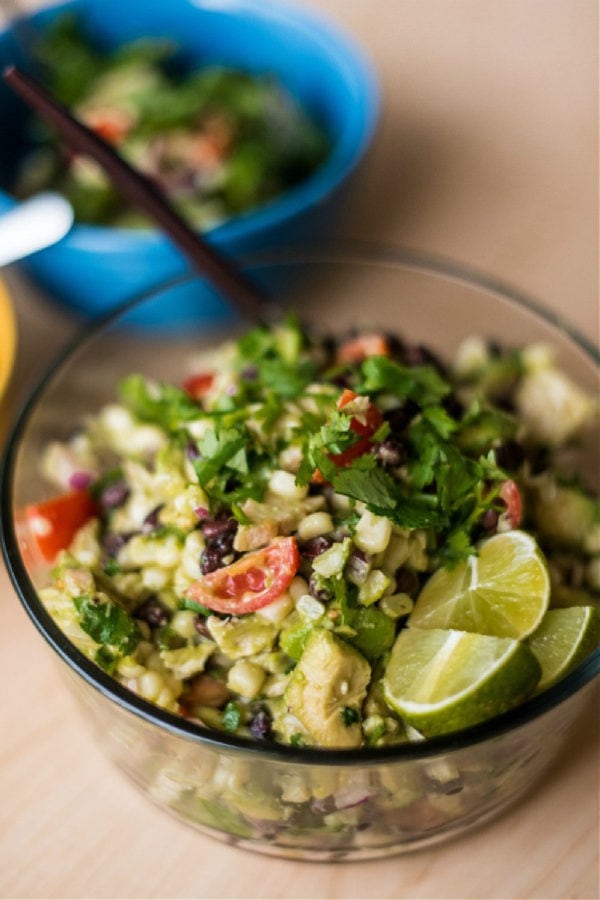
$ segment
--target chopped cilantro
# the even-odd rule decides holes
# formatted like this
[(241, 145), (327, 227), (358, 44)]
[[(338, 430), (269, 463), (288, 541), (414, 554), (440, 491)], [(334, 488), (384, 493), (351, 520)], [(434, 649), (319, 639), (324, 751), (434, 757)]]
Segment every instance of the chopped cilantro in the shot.
[(355, 724), (360, 721), (360, 713), (356, 709), (349, 707), (345, 706), (340, 709), (341, 718), (343, 722), (346, 727), (350, 727), (351, 725)]
[(225, 730), (231, 733), (235, 733), (240, 725), (241, 717), (241, 712), (238, 706), (235, 702), (231, 701), (226, 705), (221, 717), (221, 722)]
[(385, 723), (381, 722), (374, 728), (373, 732), (369, 735), (368, 740), (368, 746), (375, 746), (379, 740), (385, 733)]
[(235, 507), (247, 498), (262, 499), (266, 484), (271, 463), (269, 455), (258, 445), (245, 425), (239, 423), (234, 427), (222, 427), (220, 423), (215, 423), (214, 428), (208, 429), (197, 445), (201, 456), (193, 463), (200, 484), (214, 504), (218, 504)]
[(186, 645), (186, 640), (168, 624), (158, 629), (154, 638), (159, 650), (171, 650), (178, 649)]
[(94, 661), (109, 674), (114, 674), (118, 658), (114, 653), (104, 646), (100, 646), (97, 650), (94, 656)]
[(301, 395), (306, 387), (315, 377), (316, 369), (311, 360), (304, 360), (293, 363), (287, 363), (280, 359), (267, 358), (258, 363), (259, 379), (265, 389), (284, 399), (293, 399)]
[(179, 607), (182, 610), (187, 610), (195, 612), (203, 616), (208, 616), (212, 614), (211, 610), (199, 603), (188, 598), (180, 598)]
[(119, 386), (119, 393), (122, 401), (136, 417), (143, 421), (155, 424), (170, 432), (179, 430), (185, 422), (198, 418), (200, 411), (199, 407), (189, 396), (186, 392), (172, 385), (151, 381), (138, 374), (133, 374), (123, 379)]
[(264, 396), (270, 394), (283, 399), (293, 399), (302, 395), (306, 387), (317, 375), (317, 367), (310, 354), (306, 353), (306, 339), (296, 317), (289, 316), (281, 326), (272, 329), (258, 328), (251, 331), (239, 340), (237, 345), (238, 359), (238, 369), (242, 373), (251, 366), (254, 378), (245, 380), (243, 387), (248, 400), (264, 401)]
[(373, 465), (365, 465), (362, 457), (351, 466), (336, 471), (333, 476), (332, 483), (336, 491), (366, 504), (368, 509), (377, 515), (386, 516), (400, 526), (408, 528), (418, 528), (431, 526), (440, 523), (440, 517), (434, 496), (422, 495), (410, 497), (404, 494), (401, 486), (385, 471)]
[(359, 388), (360, 393), (376, 393), (382, 391), (392, 394), (402, 400), (410, 399), (424, 406), (437, 403), (450, 393), (450, 386), (432, 366), (406, 367), (399, 364), (387, 357), (379, 356), (373, 356), (365, 360), (362, 364), (362, 374), (365, 382)]
[(137, 625), (131, 617), (113, 601), (94, 599), (87, 596), (81, 596), (73, 599), (79, 614), (81, 628), (95, 641), (117, 655), (126, 656), (133, 651), (141, 638), (141, 634)]
[(123, 469), (119, 467), (114, 467), (106, 472), (92, 483), (89, 488), (89, 491), (94, 500), (99, 500), (106, 488), (123, 480), (124, 476)]
[(103, 568), (104, 573), (108, 576), (113, 576), (119, 574), (123, 571), (122, 567), (116, 560), (111, 558), (112, 559), (108, 559)]

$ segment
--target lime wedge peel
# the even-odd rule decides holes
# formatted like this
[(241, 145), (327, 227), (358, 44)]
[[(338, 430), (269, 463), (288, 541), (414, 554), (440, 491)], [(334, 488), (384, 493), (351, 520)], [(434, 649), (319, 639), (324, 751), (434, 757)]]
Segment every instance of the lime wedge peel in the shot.
[(542, 674), (536, 689), (537, 694), (560, 680), (579, 665), (594, 649), (600, 641), (600, 615), (594, 606), (575, 606), (548, 610), (539, 627), (529, 638), (527, 642), (541, 666)]
[(472, 556), (451, 569), (441, 568), (433, 574), (421, 591), (409, 620), (409, 624), (422, 628), (454, 629), (499, 637), (522, 639), (533, 633), (540, 624), (548, 608), (550, 596), (550, 581), (546, 562), (535, 540), (524, 531), (515, 530), (496, 535), (481, 544), (478, 556)]
[(541, 667), (533, 652), (526, 644), (517, 640), (448, 629), (425, 629), (409, 627), (401, 631), (392, 649), (383, 680), (385, 701), (411, 726), (428, 738), (463, 729), (509, 710), (532, 692), (540, 678)]

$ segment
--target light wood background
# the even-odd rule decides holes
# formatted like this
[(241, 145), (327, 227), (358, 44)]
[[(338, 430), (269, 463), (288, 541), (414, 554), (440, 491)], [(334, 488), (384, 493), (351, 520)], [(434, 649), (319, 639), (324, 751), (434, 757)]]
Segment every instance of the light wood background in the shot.
[[(381, 79), (383, 111), (380, 129), (338, 234), (432, 251), (491, 272), (535, 296), (594, 341), (598, 341), (598, 7), (592, 0), (311, 0), (309, 5), (343, 25), (369, 51)], [(57, 675), (54, 661), (22, 611), (0, 563), (0, 897), (7, 898), (557, 898), (599, 898), (598, 705), (592, 700), (551, 773), (516, 807), (494, 823), (440, 848), (366, 864), (316, 865), (269, 860), (207, 840), (150, 805), (100, 755)], [(2, 411), (3, 423), (75, 325), (66, 314), (48, 303), (15, 271), (7, 275), (18, 308), (20, 347), (9, 403)]]

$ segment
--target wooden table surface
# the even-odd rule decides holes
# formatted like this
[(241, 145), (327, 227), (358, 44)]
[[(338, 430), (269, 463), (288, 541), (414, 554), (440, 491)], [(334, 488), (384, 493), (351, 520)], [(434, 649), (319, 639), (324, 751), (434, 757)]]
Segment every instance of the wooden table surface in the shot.
[[(382, 84), (383, 115), (379, 131), (338, 233), (434, 252), (483, 269), (538, 297), (594, 341), (598, 341), (598, 12), (596, 0), (311, 0), (310, 5), (344, 25), (371, 53)], [(100, 755), (58, 676), (52, 655), (29, 624), (0, 563), (1, 626), (0, 639), (0, 896), (10, 898), (598, 898), (598, 705), (592, 701), (553, 769), (528, 796), (499, 820), (447, 845), (408, 856), (361, 864), (322, 865), (270, 860), (208, 840), (154, 808)], [(13, 411), (75, 324), (12, 269), (7, 277), (18, 307), (20, 345), (9, 401)], [(5, 404), (3, 426), (11, 413)]]

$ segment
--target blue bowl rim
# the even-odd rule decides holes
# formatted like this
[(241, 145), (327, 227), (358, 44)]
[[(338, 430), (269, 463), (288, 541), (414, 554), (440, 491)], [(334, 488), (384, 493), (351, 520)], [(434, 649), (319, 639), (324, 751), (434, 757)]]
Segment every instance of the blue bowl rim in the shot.
[[(21, 440), (29, 420), (46, 388), (65, 362), (124, 313), (151, 296), (199, 277), (188, 273), (168, 280), (128, 301), (90, 325), (86, 324), (48, 369), (23, 406), (10, 434), (0, 465), (0, 540), (5, 563), (14, 588), (27, 614), (42, 636), (67, 666), (108, 701), (145, 722), (182, 739), (205, 745), (216, 751), (246, 752), (282, 763), (350, 767), (364, 765), (399, 763), (404, 760), (418, 760), (466, 749), (515, 731), (556, 708), (576, 694), (600, 674), (600, 646), (561, 681), (509, 711), (466, 729), (419, 742), (376, 748), (332, 750), (262, 743), (208, 729), (158, 707), (129, 691), (90, 660), (71, 643), (44, 607), (21, 559), (12, 513), (12, 490)], [(247, 265), (296, 263), (307, 253), (313, 261), (335, 262), (339, 261), (384, 264), (433, 275), (499, 295), (514, 306), (529, 311), (567, 337), (596, 369), (600, 364), (600, 353), (573, 328), (532, 297), (500, 279), (463, 264), (407, 248), (393, 247), (361, 241), (332, 242), (318, 248), (294, 248), (278, 254), (253, 254)]]
[[(302, 182), (258, 208), (231, 218), (207, 231), (205, 235), (219, 244), (241, 241), (288, 222), (314, 206), (325, 203), (354, 170), (370, 144), (378, 121), (381, 103), (379, 86), (375, 68), (360, 45), (341, 28), (323, 16), (286, 1), (275, 7), (258, 0), (236, 0), (221, 9), (302, 29), (314, 43), (325, 47), (328, 53), (334, 56), (338, 70), (357, 93), (359, 102), (354, 108), (354, 112), (324, 163)], [(156, 229), (133, 229), (77, 224), (58, 246), (84, 250), (89, 244), (97, 252), (106, 251), (124, 253), (142, 249), (151, 250), (166, 243), (166, 238)], [(21, 21), (34, 20), (72, 4), (76, 5), (79, 0), (64, 0), (54, 6), (37, 11), (30, 16), (20, 17)], [(0, 190), (0, 206), (8, 210), (19, 202), (7, 192)], [(0, 31), (0, 40), (13, 30), (10, 24)], [(194, 4), (201, 15), (204, 0)]]

